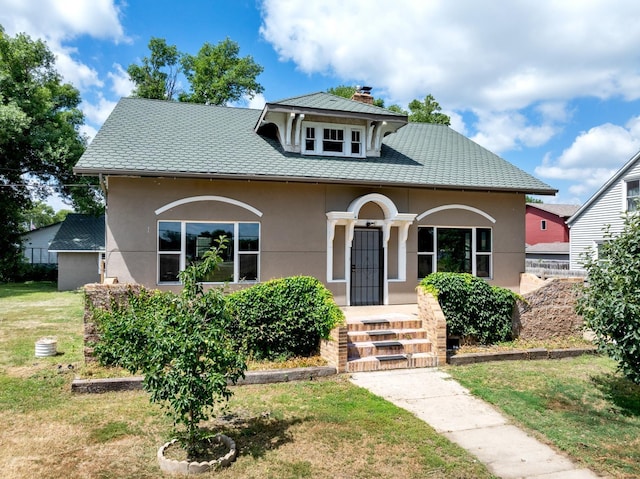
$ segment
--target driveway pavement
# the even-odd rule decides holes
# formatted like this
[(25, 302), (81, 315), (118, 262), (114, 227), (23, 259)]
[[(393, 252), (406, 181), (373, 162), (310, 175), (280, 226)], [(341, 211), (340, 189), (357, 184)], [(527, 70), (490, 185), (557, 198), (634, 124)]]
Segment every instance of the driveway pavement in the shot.
[(572, 461), (513, 425), (490, 405), (475, 397), (447, 374), (434, 368), (395, 370), (351, 374), (352, 382), (412, 413), (429, 424), (438, 432), (476, 456), (494, 475), (506, 479), (589, 479), (601, 477), (587, 469), (578, 467)]

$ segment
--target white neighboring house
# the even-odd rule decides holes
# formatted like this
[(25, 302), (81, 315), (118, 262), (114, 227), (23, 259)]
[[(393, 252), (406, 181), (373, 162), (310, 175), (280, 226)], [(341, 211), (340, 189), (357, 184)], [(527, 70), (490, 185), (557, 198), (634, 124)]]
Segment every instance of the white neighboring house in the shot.
[(33, 264), (57, 264), (57, 254), (54, 252), (49, 252), (49, 247), (63, 222), (59, 222), (54, 224), (35, 229), (23, 234), (24, 241), (23, 248), (24, 255), (28, 263)]
[(610, 225), (610, 231), (614, 234), (621, 232), (623, 227), (623, 215), (627, 212), (640, 211), (640, 152), (638, 152), (591, 197), (567, 222), (570, 229), (570, 267), (573, 271), (582, 269), (582, 256), (589, 251), (597, 252), (599, 246), (603, 242), (605, 226)]

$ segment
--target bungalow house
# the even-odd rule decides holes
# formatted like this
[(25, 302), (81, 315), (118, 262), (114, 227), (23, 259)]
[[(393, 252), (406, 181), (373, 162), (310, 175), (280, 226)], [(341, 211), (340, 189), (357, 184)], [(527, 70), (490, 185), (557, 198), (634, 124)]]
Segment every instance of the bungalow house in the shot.
[(59, 229), (49, 247), (49, 252), (57, 254), (58, 262), (58, 290), (61, 291), (77, 289), (88, 283), (100, 282), (102, 270), (102, 261), (105, 249), (105, 215), (97, 217), (89, 215), (70, 213), (61, 224)]
[(526, 228), (526, 260), (538, 260), (548, 262), (564, 262), (569, 263), (569, 230), (566, 220), (579, 209), (578, 205), (535, 203), (527, 203), (525, 216)]
[(323, 279), (339, 305), (414, 304), (418, 280), (434, 271), (466, 271), (499, 285), (516, 289), (525, 266), (525, 194), (554, 195), (555, 190), (445, 125), (408, 123), (407, 116), (374, 106), (372, 96), (364, 90), (350, 100), (323, 92), (267, 103), (261, 110), (128, 98), (121, 99), (74, 169), (77, 174), (99, 176), (106, 194), (106, 275), (121, 282), (133, 282), (160, 289), (179, 289), (178, 273), (191, 261), (197, 261), (221, 234), (230, 239), (222, 267), (208, 279), (233, 288), (276, 277), (303, 274)]
[(567, 222), (570, 229), (570, 268), (576, 270), (582, 269), (582, 257), (586, 254), (597, 253), (598, 247), (604, 240), (604, 228), (609, 224), (611, 233), (615, 234), (621, 232), (623, 227), (623, 215), (628, 212), (638, 211), (640, 196), (640, 152), (638, 152), (591, 197)]

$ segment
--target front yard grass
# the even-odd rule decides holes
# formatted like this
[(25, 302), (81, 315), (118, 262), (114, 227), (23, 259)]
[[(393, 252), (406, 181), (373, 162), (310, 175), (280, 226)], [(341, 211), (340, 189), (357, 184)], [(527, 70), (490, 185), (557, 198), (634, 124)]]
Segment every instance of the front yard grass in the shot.
[(518, 423), (533, 431), (536, 436), (564, 451), (573, 458), (595, 471), (613, 478), (640, 478), (640, 386), (634, 384), (617, 372), (615, 363), (606, 357), (586, 355), (575, 359), (531, 361), (512, 361), (476, 364), (458, 367), (448, 367), (447, 372), (469, 389), (474, 394), (495, 405)]
[[(71, 380), (82, 368), (82, 293), (57, 293), (53, 284), (36, 284), (27, 285), (0, 285), (0, 454), (0, 476), (10, 478), (156, 478), (161, 475), (156, 462), (156, 449), (171, 437), (171, 423), (159, 407), (150, 404), (145, 392), (125, 392), (96, 395), (73, 395), (70, 391)], [(486, 468), (463, 450), (449, 442), (411, 414), (351, 384), (345, 376), (323, 380), (236, 387), (227, 411), (206, 425), (213, 431), (226, 433), (236, 441), (240, 454), (236, 462), (226, 469), (201, 476), (205, 478), (384, 478), (491, 478)], [(42, 336), (56, 336), (60, 355), (49, 358), (34, 358), (34, 342)]]

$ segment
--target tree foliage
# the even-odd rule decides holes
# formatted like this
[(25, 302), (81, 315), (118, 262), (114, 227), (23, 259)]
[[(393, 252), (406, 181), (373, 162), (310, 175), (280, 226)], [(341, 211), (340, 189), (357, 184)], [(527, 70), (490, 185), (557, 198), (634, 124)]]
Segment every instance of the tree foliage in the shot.
[(227, 240), (223, 237), (213, 249), (205, 253), (202, 262), (192, 264), (180, 273), (183, 289), (180, 295), (168, 292), (141, 290), (138, 294), (130, 293), (125, 304), (114, 304), (110, 311), (95, 311), (96, 321), (102, 337), (95, 350), (102, 363), (120, 365), (131, 372), (144, 374), (143, 388), (150, 393), (150, 401), (165, 406), (176, 426), (184, 426), (184, 432), (176, 431), (190, 458), (197, 456), (202, 444), (202, 433), (198, 425), (210, 417), (216, 405), (226, 403), (232, 394), (227, 382), (234, 383), (245, 374), (246, 364), (244, 357), (236, 350), (236, 340), (230, 333), (230, 319), (225, 306), (225, 298), (219, 289), (212, 288), (205, 292), (200, 282), (222, 262), (221, 253), (226, 247)]
[(222, 105), (239, 100), (245, 95), (252, 98), (258, 93), (263, 93), (263, 88), (255, 79), (262, 73), (263, 68), (255, 62), (251, 56), (239, 57), (239, 45), (228, 38), (215, 45), (206, 42), (195, 56), (184, 54), (182, 62), (184, 73), (191, 86), (191, 92), (180, 94), (180, 100), (189, 102)]
[(409, 121), (414, 122), (430, 123), (450, 125), (450, 117), (442, 113), (441, 112), (441, 107), (432, 95), (428, 94), (423, 101), (415, 99), (409, 103), (408, 107), (410, 111), (409, 116)]
[(71, 211), (72, 210), (62, 209), (57, 212), (49, 205), (41, 201), (34, 201), (30, 209), (23, 211), (22, 216), (22, 223), (26, 229), (35, 229), (51, 225), (55, 223), (62, 222)]
[(635, 383), (640, 384), (640, 217), (636, 214), (625, 215), (623, 229), (620, 234), (614, 234), (608, 225), (604, 231), (604, 241), (598, 251), (590, 251), (581, 259), (588, 276), (588, 283), (584, 288), (577, 305), (577, 312), (583, 316), (586, 326), (595, 332), (595, 341), (599, 348), (617, 362), (620, 370)]
[[(176, 45), (168, 45), (165, 39), (152, 37), (148, 45), (151, 55), (142, 59), (141, 64), (132, 64), (126, 69), (135, 86), (133, 96), (152, 99), (169, 100), (218, 105), (222, 105), (239, 100), (244, 96), (251, 98), (257, 94), (263, 92), (263, 88), (256, 79), (264, 69), (255, 62), (251, 56), (239, 57), (240, 46), (228, 38), (214, 45), (207, 42), (200, 49), (196, 55), (180, 52)], [(181, 91), (178, 87), (180, 75), (184, 76), (190, 87), (188, 91)]]
[(4, 230), (0, 238), (0, 281), (11, 280), (16, 271), (20, 247), (20, 233), (24, 231), (22, 224), (22, 212), (31, 206), (32, 196), (43, 198), (49, 195), (51, 186), (64, 197), (70, 198), (76, 210), (80, 212), (96, 212), (102, 208), (100, 190), (89, 186), (96, 183), (94, 178), (76, 177), (71, 170), (85, 149), (85, 142), (79, 132), (79, 127), (83, 122), (83, 113), (79, 110), (80, 96), (78, 90), (68, 83), (64, 83), (55, 69), (55, 58), (44, 42), (32, 39), (23, 33), (13, 37), (8, 36), (0, 25), (0, 218)]
[(141, 65), (134, 64), (128, 65), (127, 72), (136, 86), (132, 95), (144, 98), (166, 100), (173, 100), (177, 93), (176, 89), (178, 76), (181, 70), (181, 55), (176, 46), (167, 44), (165, 39), (152, 37), (149, 42), (150, 57), (143, 57)]

